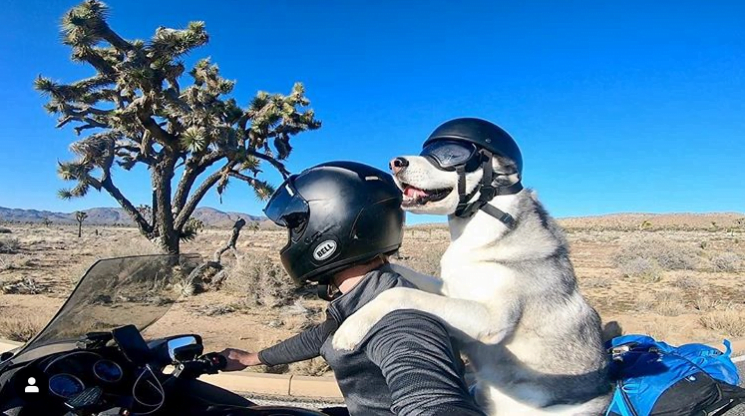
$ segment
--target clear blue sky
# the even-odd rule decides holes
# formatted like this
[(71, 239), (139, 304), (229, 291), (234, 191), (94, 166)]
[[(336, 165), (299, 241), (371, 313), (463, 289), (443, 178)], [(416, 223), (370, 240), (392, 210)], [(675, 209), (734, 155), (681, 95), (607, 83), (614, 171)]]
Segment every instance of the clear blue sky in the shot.
[[(182, 28), (191, 20), (204, 20), (211, 37), (210, 44), (191, 55), (188, 62), (210, 55), (225, 77), (239, 81), (234, 96), (245, 104), (258, 89), (288, 93), (294, 81), (302, 81), (324, 128), (296, 137), (289, 167), (294, 171), (328, 160), (351, 159), (385, 168), (389, 157), (417, 153), (423, 140), (441, 121), (460, 116), (477, 116), (499, 123), (517, 139), (525, 156), (524, 184), (536, 188), (550, 212), (559, 217), (625, 212), (670, 212), (745, 211), (745, 2), (737, 1), (543, 1), (539, 2), (455, 1), (150, 1), (111, 1), (111, 26), (126, 38), (148, 38), (158, 26)], [(69, 158), (67, 147), (75, 136), (70, 129), (54, 130), (55, 120), (42, 110), (43, 99), (32, 90), (32, 81), (38, 73), (66, 82), (91, 74), (89, 68), (69, 62), (69, 50), (59, 42), (58, 18), (76, 1), (12, 0), (3, 2), (4, 28), (0, 33), (0, 144), (0, 206), (70, 211), (95, 206), (115, 206), (109, 195), (93, 193), (88, 198), (71, 202), (57, 200), (55, 193), (66, 184), (55, 176), (55, 161)], [(258, 213), (263, 205), (243, 186), (232, 184), (221, 206), (213, 191), (202, 204), (225, 210)], [(146, 172), (115, 175), (135, 203), (149, 203)], [(431, 221), (435, 218), (412, 216), (410, 222)], [(277, 183), (278, 174), (267, 176)]]

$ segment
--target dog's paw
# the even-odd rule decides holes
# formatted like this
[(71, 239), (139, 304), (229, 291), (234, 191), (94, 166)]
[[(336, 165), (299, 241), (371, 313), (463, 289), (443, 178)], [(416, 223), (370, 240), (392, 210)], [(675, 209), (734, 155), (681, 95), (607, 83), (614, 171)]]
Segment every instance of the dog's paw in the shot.
[(358, 316), (352, 315), (341, 325), (334, 335), (332, 345), (337, 350), (345, 350), (350, 351), (355, 349), (360, 344), (375, 322), (372, 320), (368, 320)]

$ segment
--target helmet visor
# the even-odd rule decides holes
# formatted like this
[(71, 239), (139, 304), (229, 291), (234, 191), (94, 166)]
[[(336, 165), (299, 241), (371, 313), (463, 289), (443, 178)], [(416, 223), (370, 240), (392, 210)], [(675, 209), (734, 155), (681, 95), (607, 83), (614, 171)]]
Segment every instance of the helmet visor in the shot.
[(309, 206), (307, 202), (296, 190), (292, 182), (297, 175), (292, 175), (278, 188), (272, 196), (264, 209), (264, 212), (268, 218), (276, 224), (291, 229), (298, 228), (307, 222), (309, 214)]
[(437, 167), (442, 170), (452, 171), (458, 166), (465, 165), (474, 158), (477, 153), (477, 149), (474, 144), (466, 142), (450, 140), (437, 140), (425, 146), (420, 155), (426, 158)]

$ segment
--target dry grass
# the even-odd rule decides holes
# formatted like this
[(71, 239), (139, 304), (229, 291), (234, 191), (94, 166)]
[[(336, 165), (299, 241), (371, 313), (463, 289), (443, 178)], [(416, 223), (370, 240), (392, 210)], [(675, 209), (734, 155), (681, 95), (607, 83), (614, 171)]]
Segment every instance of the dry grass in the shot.
[(0, 253), (9, 254), (14, 254), (18, 252), (20, 248), (20, 242), (17, 238), (13, 237), (9, 237), (3, 236), (5, 237), (0, 237)]
[(657, 267), (663, 270), (693, 270), (699, 264), (699, 251), (688, 244), (683, 244), (653, 235), (648, 235), (638, 239), (633, 240), (624, 244), (614, 257), (614, 260), (619, 269), (630, 268), (646, 267), (647, 273), (651, 269)]
[(25, 342), (29, 340), (34, 336), (42, 329), (44, 324), (39, 319), (23, 318), (14, 318), (6, 317), (5, 319), (0, 321), (0, 336), (13, 341), (21, 342)]
[(593, 289), (607, 289), (613, 287), (613, 280), (608, 277), (600, 276), (602, 277), (591, 277), (583, 278), (579, 280), (579, 284), (584, 288)]
[(322, 376), (330, 372), (331, 368), (323, 358), (318, 357), (312, 359), (290, 364), (289, 369), (289, 373), (311, 376)]
[(633, 257), (619, 262), (618, 268), (624, 276), (631, 277), (637, 277), (644, 283), (655, 283), (660, 281), (663, 276), (663, 271), (657, 262), (653, 259), (649, 259), (641, 257)]
[(698, 293), (693, 299), (693, 305), (695, 309), (701, 312), (707, 312), (712, 311), (718, 308), (722, 305), (721, 299), (716, 298), (706, 293)]
[(745, 336), (745, 311), (741, 308), (729, 307), (723, 310), (715, 310), (707, 313), (699, 318), (700, 324), (705, 328), (718, 332), (725, 336), (738, 337)]
[(297, 287), (293, 284), (292, 280), (286, 273), (279, 262), (267, 256), (250, 253), (245, 253), (228, 271), (228, 277), (225, 283), (225, 288), (246, 297), (255, 306), (279, 307), (291, 304), (298, 298)]
[(734, 273), (738, 271), (742, 268), (743, 258), (739, 255), (735, 253), (723, 253), (713, 257), (711, 260), (711, 263), (715, 271), (722, 272), (727, 272)]
[(701, 279), (695, 276), (691, 275), (683, 275), (676, 278), (671, 284), (674, 287), (685, 290), (697, 289), (702, 287), (704, 283)]

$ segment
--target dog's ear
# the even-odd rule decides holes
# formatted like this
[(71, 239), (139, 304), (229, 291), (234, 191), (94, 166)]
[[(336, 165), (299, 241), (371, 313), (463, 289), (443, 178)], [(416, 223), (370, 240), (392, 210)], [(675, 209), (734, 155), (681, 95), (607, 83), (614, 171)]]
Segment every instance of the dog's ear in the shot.
[(497, 155), (492, 156), (492, 164), (495, 177), (493, 182), (493, 186), (503, 187), (513, 185), (521, 180), (520, 174), (517, 170), (517, 167), (514, 161), (508, 158)]

